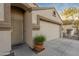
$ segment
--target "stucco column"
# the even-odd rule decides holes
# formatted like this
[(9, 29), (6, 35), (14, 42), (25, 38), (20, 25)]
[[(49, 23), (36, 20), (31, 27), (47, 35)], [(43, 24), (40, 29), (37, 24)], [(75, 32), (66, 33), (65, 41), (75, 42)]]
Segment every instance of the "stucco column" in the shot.
[(6, 4), (2, 3), (0, 5), (0, 55), (6, 55), (10, 54), (11, 48), (11, 24), (10, 19), (11, 21), (10, 14), (10, 4)]
[(63, 28), (61, 24), (60, 27), (60, 38), (63, 38)]
[(24, 39), (27, 44), (32, 48), (33, 48), (33, 44), (32, 35), (32, 16), (31, 12), (27, 11), (26, 11), (24, 15)]

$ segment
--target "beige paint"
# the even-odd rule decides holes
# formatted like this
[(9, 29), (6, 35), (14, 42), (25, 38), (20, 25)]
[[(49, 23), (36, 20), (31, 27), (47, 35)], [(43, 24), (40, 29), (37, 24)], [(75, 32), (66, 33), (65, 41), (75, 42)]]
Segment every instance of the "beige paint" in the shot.
[(11, 31), (0, 31), (0, 55), (6, 55), (10, 53), (11, 49)]
[(67, 29), (73, 29), (73, 25), (63, 25), (63, 32), (66, 33), (67, 31)]
[(56, 11), (56, 16), (57, 17), (53, 16), (53, 10), (51, 9), (47, 9), (45, 10), (36, 10), (32, 11), (32, 22), (33, 24), (37, 24), (37, 15), (40, 15), (47, 18), (51, 20), (53, 20), (57, 22), (62, 23), (62, 22), (59, 17)]
[(12, 32), (11, 37), (12, 35), (11, 39), (12, 41), (12, 45), (23, 43), (23, 25), (24, 15), (24, 11), (19, 8), (15, 7), (11, 7), (11, 17), (12, 15), (11, 20)]
[[(32, 15), (31, 15), (31, 12), (29, 8), (31, 8), (31, 6), (29, 7), (29, 4), (25, 4), (25, 3), (24, 4), (12, 4), (14, 6), (18, 7), (24, 10), (25, 12), (24, 12), (24, 20), (23, 21), (24, 21), (24, 26), (23, 27), (24, 27), (24, 30), (23, 31), (24, 31), (24, 35), (23, 35), (24, 37), (23, 38), (24, 38), (24, 40), (26, 42), (26, 44), (28, 44), (30, 48), (30, 47), (33, 48), (33, 41), (32, 41)], [(28, 7), (29, 7), (29, 8)]]
[(33, 29), (32, 33), (33, 37), (37, 35), (41, 35), (39, 34), (46, 36), (47, 40), (47, 41), (61, 37), (60, 36), (59, 25), (48, 22), (40, 20), (40, 29), (39, 30), (35, 30), (35, 32)]
[[(2, 42), (0, 43), (0, 48), (2, 49), (0, 50), (0, 55), (3, 55), (3, 54), (6, 55), (6, 53), (10, 53), (11, 50), (11, 32), (10, 31), (12, 31), (12, 28), (11, 28), (11, 5), (14, 6), (21, 8), (21, 9), (25, 10), (25, 12), (24, 12), (24, 39), (26, 43), (27, 43), (30, 47), (33, 48), (33, 37), (32, 37), (33, 34), (33, 36), (37, 34), (39, 34), (43, 32), (43, 34), (48, 33), (48, 31), (47, 30), (50, 30), (51, 31), (53, 29), (52, 27), (54, 27), (55, 29), (53, 31), (55, 31), (55, 29), (57, 29), (56, 31), (58, 31), (58, 29), (57, 28), (59, 27), (57, 24), (56, 28), (55, 28), (55, 26), (56, 24), (52, 26), (52, 25), (51, 25), (52, 23), (49, 24), (48, 27), (45, 27), (48, 24), (48, 22), (41, 22), (41, 30), (36, 32), (36, 31), (34, 32), (34, 30), (32, 30), (32, 24), (38, 22), (36, 21), (37, 20), (37, 14), (46, 17), (52, 20), (55, 20), (60, 22), (58, 19), (58, 18), (55, 17), (52, 17), (52, 13), (50, 12), (50, 10), (39, 10), (39, 11), (34, 11), (31, 13), (31, 5), (28, 4), (26, 3), (23, 4), (23, 3), (10, 4), (9, 2), (8, 4), (4, 4), (4, 15), (5, 17), (4, 17), (4, 21), (0, 21), (0, 29), (1, 31), (0, 31), (0, 37), (2, 38), (0, 39), (1, 41), (0, 42)], [(50, 34), (48, 35), (48, 34), (46, 34), (48, 38), (50, 37)], [(47, 29), (48, 27), (51, 27), (50, 29)], [(47, 29), (46, 31), (43, 30)], [(35, 14), (35, 16), (33, 14)], [(34, 21), (32, 22), (32, 21)], [(43, 24), (43, 23), (45, 23)], [(3, 31), (3, 30), (5, 30)], [(6, 30), (8, 30), (6, 31)], [(37, 33), (35, 34), (35, 33)], [(45, 28), (44, 28), (45, 27)], [(33, 31), (33, 32), (32, 31)], [(34, 32), (34, 33), (33, 32)], [(51, 39), (51, 38), (50, 39)]]
[[(8, 3), (7, 3), (5, 4), (4, 5), (4, 11), (3, 9), (4, 17), (4, 21), (0, 21), (0, 55), (6, 55), (10, 53), (11, 49), (11, 34), (12, 30), (11, 25), (11, 6), (15, 6), (23, 9), (24, 11), (25, 9), (24, 18), (24, 25), (25, 23), (24, 28), (24, 38), (25, 42), (30, 46), (28, 47), (33, 47), (32, 34), (32, 22), (31, 9), (30, 10), (31, 6), (30, 6), (26, 3), (27, 4), (23, 3), (25, 4), (21, 3), (12, 4)], [(17, 15), (17, 17), (18, 17), (18, 16)]]
[[(36, 35), (41, 35), (39, 34), (46, 36), (47, 40), (51, 40), (54, 39), (59, 38), (62, 36), (61, 33), (62, 35), (61, 30), (61, 25), (57, 24), (59, 23), (62, 24), (62, 22), (58, 14), (55, 9), (47, 9), (41, 10), (42, 9), (38, 10), (33, 10), (32, 13), (32, 24), (39, 26), (38, 30), (36, 26), (35, 25), (36, 29), (37, 30), (32, 30), (32, 35), (33, 39)], [(54, 17), (52, 13), (53, 13), (54, 10), (56, 13), (56, 14)], [(38, 20), (38, 16), (39, 14), (39, 18)], [(38, 24), (38, 22), (39, 22), (39, 23)]]
[(4, 21), (0, 21), (0, 27), (7, 28), (7, 26), (10, 30), (11, 24), (11, 19), (10, 15), (11, 17), (10, 10), (10, 4), (5, 4), (7, 3), (3, 4), (4, 5), (4, 9), (2, 13), (4, 13)]
[[(7, 5), (2, 3), (1, 5), (0, 3), (0, 20), (1, 20), (3, 21), (0, 21), (0, 55), (5, 55), (10, 54), (11, 48), (11, 32), (10, 28), (11, 30), (10, 25), (10, 18), (11, 20), (10, 15), (10, 5), (8, 3)], [(2, 7), (1, 8), (1, 6), (2, 6)], [(1, 19), (1, 18), (2, 18), (3, 19)]]
[(1, 3), (0, 6), (0, 21), (4, 21), (4, 4)]
[(23, 37), (26, 44), (30, 45), (28, 46), (32, 48), (33, 47), (32, 34), (32, 22), (31, 9), (30, 11), (31, 6), (28, 5), (30, 4), (24, 3), (25, 4), (19, 3), (21, 4), (16, 3), (18, 4), (12, 4), (12, 6), (15, 6), (20, 8), (24, 10), (25, 11), (24, 14), (24, 21), (23, 19), (24, 23), (24, 27), (23, 25), (24, 29), (23, 32), (24, 30), (24, 35), (23, 36), (25, 37)]
[(32, 16), (31, 12), (27, 11), (26, 11), (24, 15), (24, 26), (25, 24), (24, 29), (24, 39), (27, 44), (32, 48), (33, 48), (33, 44), (32, 35)]
[[(10, 22), (10, 18), (11, 20), (10, 15), (10, 5), (9, 4), (5, 5), (7, 4), (3, 4), (4, 6), (4, 10), (1, 12), (4, 13), (4, 17), (3, 20), (5, 21), (0, 21), (0, 55), (6, 55), (10, 54), (11, 48), (11, 30), (10, 25), (11, 27)], [(0, 9), (1, 11), (1, 7)]]

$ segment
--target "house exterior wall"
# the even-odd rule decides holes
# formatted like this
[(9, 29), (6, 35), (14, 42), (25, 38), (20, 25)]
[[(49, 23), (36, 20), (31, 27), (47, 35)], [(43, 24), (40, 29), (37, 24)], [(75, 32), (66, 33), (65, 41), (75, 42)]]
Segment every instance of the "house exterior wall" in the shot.
[[(8, 18), (10, 14), (9, 13), (7, 15), (5, 14), (6, 13), (6, 10), (7, 12), (11, 10), (8, 10), (8, 11), (6, 9), (10, 7), (7, 5), (5, 6), (5, 4), (2, 3), (0, 4), (0, 55), (7, 55), (7, 54), (10, 54), (10, 51), (11, 51), (11, 30), (10, 30), (10, 23), (9, 23), (10, 21), (7, 21), (10, 20), (10, 18)], [(8, 7), (6, 8), (6, 7)], [(7, 17), (8, 16), (8, 17)]]
[[(10, 3), (6, 4), (0, 4), (1, 8), (0, 6), (0, 13), (1, 11), (0, 18), (1, 16), (0, 21), (0, 49), (1, 47), (0, 51), (0, 55), (5, 55), (10, 53), (11, 49), (11, 34), (12, 30), (11, 25), (11, 6), (15, 6), (21, 8), (25, 11), (24, 14), (24, 39), (27, 44), (32, 48), (33, 48), (33, 39), (36, 34), (45, 34), (46, 32), (46, 35), (44, 36), (50, 37), (51, 36), (55, 36), (55, 38), (58, 33), (58, 36), (56, 37), (59, 37), (59, 31), (60, 33), (59, 28), (60, 25), (51, 23), (51, 22), (40, 21), (40, 27), (39, 25), (40, 29), (39, 27), (40, 30), (32, 30), (32, 24), (36, 24), (37, 26), (37, 22), (38, 18), (37, 20), (37, 15), (40, 15), (52, 20), (57, 22), (60, 23), (61, 23), (61, 22), (57, 14), (56, 13), (57, 17), (53, 16), (52, 15), (52, 10), (51, 9), (49, 10), (50, 9), (46, 10), (42, 10), (32, 11), (31, 9), (32, 7), (36, 7), (36, 5), (28, 4), (24, 3), (24, 4), (21, 3), (17, 4), (19, 3), (15, 3), (11, 4)], [(51, 34), (54, 33), (55, 32), (57, 33), (54, 35)], [(51, 38), (53, 37), (49, 38), (49, 39), (53, 39)], [(48, 29), (45, 31), (43, 30)], [(48, 25), (47, 26), (47, 27), (44, 26)], [(50, 27), (49, 29), (47, 28)], [(47, 31), (51, 31), (49, 32)], [(51, 32), (52, 31), (52, 33)]]
[(57, 13), (56, 12), (56, 16), (53, 16), (53, 10), (51, 9), (47, 9), (49, 10), (36, 10), (32, 11), (32, 17), (33, 15), (32, 19), (32, 23), (35, 24), (37, 24), (37, 15), (40, 15), (52, 20), (57, 22), (62, 23)]
[[(63, 25), (63, 34), (64, 32), (67, 37), (67, 35), (69, 36), (70, 34), (70, 36), (74, 36), (76, 32), (76, 28), (71, 24), (72, 25)], [(67, 34), (69, 33), (67, 33), (68, 31), (66, 30), (71, 29), (71, 31), (69, 35)]]
[(12, 23), (11, 28), (12, 28), (11, 37), (11, 44), (14, 45), (19, 44), (24, 42), (23, 37), (23, 26), (24, 14), (24, 10), (21, 9), (17, 7), (13, 7), (12, 5), (11, 10), (11, 25)]
[(10, 54), (11, 48), (11, 31), (0, 31), (0, 55), (6, 55)]
[[(32, 31), (32, 35), (33, 39), (36, 35), (41, 35), (39, 34), (46, 36), (48, 42), (49, 39), (50, 40), (58, 38), (60, 38), (61, 34), (60, 31), (61, 33), (61, 25), (58, 24), (59, 22), (61, 24), (62, 22), (59, 17), (56, 11), (56, 15), (54, 17), (53, 14), (53, 10), (52, 9), (48, 9), (46, 10), (36, 10), (32, 11), (32, 24), (36, 25), (38, 25), (34, 27), (36, 27), (36, 31), (35, 29), (33, 30)], [(38, 15), (41, 15), (39, 17), (40, 19), (38, 21)], [(41, 19), (42, 19), (42, 20), (41, 21)], [(51, 21), (50, 22), (50, 20), (51, 20)], [(55, 22), (52, 22), (53, 21)], [(55, 23), (56, 22), (58, 23)], [(37, 28), (37, 26), (38, 26), (38, 27)]]
[(31, 12), (27, 11), (24, 16), (25, 20), (24, 18), (24, 26), (25, 24), (24, 29), (24, 38), (25, 42), (29, 45), (29, 47), (33, 48), (33, 44), (32, 35), (32, 16)]
[(25, 23), (24, 28), (25, 26), (24, 31), (24, 39), (27, 44), (32, 48), (33, 47), (32, 36), (32, 22), (31, 9), (30, 11), (31, 6), (27, 4), (23, 3), (25, 4), (18, 3), (20, 4), (17, 3), (13, 4), (15, 3), (9, 4), (11, 3), (2, 3), (4, 4), (0, 4), (0, 18), (1, 16), (0, 21), (0, 55), (6, 55), (10, 54), (11, 50), (12, 50), (11, 47), (11, 30), (12, 32), (11, 23), (11, 6), (15, 6), (23, 9), (24, 11), (25, 9), (24, 18), (24, 25)]
[(74, 27), (71, 25), (63, 25), (63, 32), (65, 32), (66, 34), (67, 30), (68, 29), (72, 29)]
[(15, 6), (20, 8), (24, 10), (25, 11), (24, 14), (24, 21), (23, 19), (24, 23), (24, 27), (23, 25), (24, 28), (23, 33), (24, 31), (24, 36), (23, 34), (25, 42), (26, 43), (30, 46), (29, 47), (33, 48), (31, 47), (33, 47), (32, 36), (32, 22), (31, 9), (30, 10), (31, 6), (30, 5), (26, 3), (27, 4), (23, 3), (25, 4), (22, 3), (20, 4), (12, 4), (12, 6)]
[(0, 21), (4, 21), (4, 4), (1, 3), (0, 6)]
[(46, 37), (47, 41), (55, 39), (60, 38), (60, 33), (59, 28), (60, 26), (59, 25), (48, 22), (40, 20), (40, 29), (38, 30), (33, 30), (32, 33), (33, 37), (37, 36), (35, 35), (44, 35)]

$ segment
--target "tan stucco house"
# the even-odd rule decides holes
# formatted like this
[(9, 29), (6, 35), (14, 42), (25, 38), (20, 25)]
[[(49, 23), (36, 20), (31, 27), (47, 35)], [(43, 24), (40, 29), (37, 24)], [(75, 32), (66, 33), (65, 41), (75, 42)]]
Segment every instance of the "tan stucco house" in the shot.
[(73, 24), (69, 24), (67, 25), (63, 25), (63, 35), (66, 36), (74, 36), (76, 32), (76, 29)]
[(7, 55), (11, 53), (12, 49), (12, 45), (14, 45), (22, 43), (27, 43), (29, 47), (33, 48), (33, 40), (34, 42), (33, 38), (37, 35), (40, 35), (41, 34), (46, 36), (47, 40), (47, 41), (59, 38), (62, 36), (62, 30), (61, 32), (62, 25), (62, 21), (57, 12), (55, 9), (56, 8), (45, 8), (37, 7), (39, 6), (33, 3), (6, 3), (8, 4), (1, 3), (0, 6), (0, 55)]

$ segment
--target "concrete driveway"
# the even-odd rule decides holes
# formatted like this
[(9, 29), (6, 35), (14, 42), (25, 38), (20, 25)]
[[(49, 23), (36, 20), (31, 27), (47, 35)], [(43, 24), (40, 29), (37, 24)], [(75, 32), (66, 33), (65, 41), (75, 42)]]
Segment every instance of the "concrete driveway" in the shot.
[(18, 49), (14, 50), (15, 51), (15, 55), (22, 55), (26, 56), (24, 55), (29, 56), (27, 55), (32, 56), (79, 56), (79, 41), (77, 40), (66, 39), (62, 38), (63, 39), (56, 39), (46, 42), (45, 43), (45, 48), (47, 48), (43, 51), (37, 54), (34, 53), (31, 49), (27, 48), (26, 49), (24, 45), (23, 49), (22, 47)]

